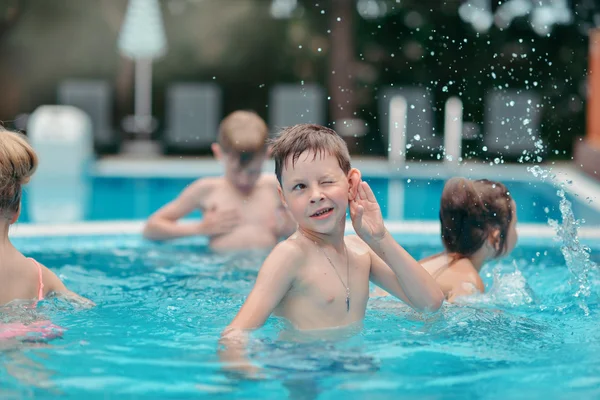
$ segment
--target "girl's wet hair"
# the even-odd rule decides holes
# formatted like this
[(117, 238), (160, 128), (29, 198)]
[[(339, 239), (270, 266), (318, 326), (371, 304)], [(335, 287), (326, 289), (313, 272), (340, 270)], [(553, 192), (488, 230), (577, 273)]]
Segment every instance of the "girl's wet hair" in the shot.
[(470, 257), (481, 248), (494, 230), (498, 229), (500, 233), (499, 242), (496, 257), (502, 256), (506, 249), (506, 240), (510, 224), (513, 217), (513, 204), (511, 194), (502, 183), (484, 179), (474, 181), (463, 178), (452, 178), (446, 182), (441, 199), (440, 216), (442, 240), (447, 252), (453, 254), (458, 258)]
[(10, 218), (19, 210), (20, 206), (22, 191), (22, 186), (28, 182), (38, 166), (38, 160), (37, 155), (24, 136), (20, 134), (6, 130), (0, 125), (0, 210), (5, 217)]

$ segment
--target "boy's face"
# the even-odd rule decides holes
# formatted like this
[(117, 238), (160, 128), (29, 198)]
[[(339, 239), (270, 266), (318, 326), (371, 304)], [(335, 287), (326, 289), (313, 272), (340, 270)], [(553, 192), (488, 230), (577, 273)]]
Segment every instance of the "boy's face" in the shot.
[(232, 152), (223, 151), (221, 147), (217, 145), (213, 145), (213, 151), (217, 159), (219, 159), (223, 164), (225, 172), (225, 178), (238, 190), (243, 193), (248, 194), (252, 191), (261, 175), (264, 161), (266, 157), (265, 153), (255, 155), (254, 158), (247, 163), (243, 165), (240, 164), (240, 159), (239, 155)]
[(326, 153), (320, 153), (316, 155), (312, 152), (303, 152), (292, 167), (291, 157), (282, 169), (282, 197), (294, 219), (303, 228), (318, 233), (328, 233), (334, 230), (342, 220), (345, 220), (350, 193), (356, 185), (355, 180), (360, 181), (360, 175), (356, 169), (352, 169), (347, 176), (340, 167), (336, 157)]

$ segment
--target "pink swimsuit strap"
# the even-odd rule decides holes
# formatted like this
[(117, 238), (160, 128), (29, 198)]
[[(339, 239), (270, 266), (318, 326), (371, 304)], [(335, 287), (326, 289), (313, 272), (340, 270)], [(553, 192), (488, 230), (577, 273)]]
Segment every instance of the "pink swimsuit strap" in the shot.
[(38, 270), (38, 301), (43, 300), (44, 296), (43, 297), (44, 292), (43, 289), (44, 287), (42, 273), (43, 273), (41, 264), (34, 259), (33, 258), (29, 258), (36, 266)]

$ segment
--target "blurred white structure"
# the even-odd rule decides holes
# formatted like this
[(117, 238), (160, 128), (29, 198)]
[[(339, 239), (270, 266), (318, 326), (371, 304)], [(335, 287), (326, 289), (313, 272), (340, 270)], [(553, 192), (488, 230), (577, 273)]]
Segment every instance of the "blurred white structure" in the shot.
[(28, 197), (28, 212), (32, 222), (46, 223), (57, 222), (61, 223), (79, 221), (84, 218), (88, 195), (86, 179), (87, 169), (94, 158), (92, 130), (92, 124), (89, 116), (81, 110), (71, 106), (51, 106), (47, 105), (38, 107), (31, 115), (28, 121), (27, 131), (29, 140), (38, 155), (39, 161), (38, 168), (31, 181), (26, 188)]
[(407, 104), (406, 99), (402, 96), (393, 96), (389, 103), (389, 124), (388, 159), (392, 168), (400, 169), (404, 166), (406, 159), (406, 148), (407, 142), (406, 138), (407, 120)]
[(133, 128), (136, 132), (149, 134), (153, 129), (152, 106), (152, 62), (166, 53), (167, 46), (160, 7), (158, 0), (130, 0), (118, 40), (118, 46), (123, 55), (135, 60), (135, 111)]
[[(393, 95), (389, 100), (387, 113), (388, 121), (387, 125), (388, 143), (388, 160), (391, 171), (400, 171), (405, 167), (407, 150), (414, 146), (414, 142), (409, 143), (409, 135), (414, 135), (413, 139), (419, 136), (419, 142), (424, 141), (433, 144), (438, 137), (434, 136), (431, 124), (433, 116), (425, 112), (426, 108), (419, 110), (422, 114), (413, 114), (411, 119), (407, 98), (403, 95)], [(458, 97), (450, 97), (445, 104), (445, 116), (443, 150), (443, 162), (449, 169), (457, 166), (461, 160), (463, 132), (463, 103)], [(412, 122), (413, 132), (408, 132)]]
[(91, 119), (94, 142), (96, 148), (105, 150), (118, 148), (120, 140), (117, 133), (113, 128), (112, 107), (113, 109), (113, 91), (109, 83), (105, 80), (93, 79), (68, 79), (59, 83), (57, 96), (58, 104), (62, 105), (73, 106), (85, 112)]
[(457, 166), (461, 160), (462, 152), (463, 124), (463, 105), (461, 100), (457, 97), (453, 96), (446, 101), (445, 106), (444, 142), (444, 162), (450, 166)]

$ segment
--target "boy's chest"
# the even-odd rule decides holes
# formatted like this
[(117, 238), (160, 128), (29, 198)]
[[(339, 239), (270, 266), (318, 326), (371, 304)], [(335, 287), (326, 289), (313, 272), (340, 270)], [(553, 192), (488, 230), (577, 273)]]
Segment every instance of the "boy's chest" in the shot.
[(276, 195), (269, 191), (258, 187), (253, 193), (248, 196), (242, 196), (240, 193), (225, 187), (214, 192), (206, 198), (201, 206), (202, 210), (215, 208), (217, 210), (235, 210), (239, 212), (243, 220), (249, 221), (254, 220), (263, 220), (266, 217), (272, 218), (279, 204)]
[(347, 296), (352, 308), (365, 308), (369, 295), (369, 268), (364, 259), (352, 259), (347, 269), (345, 263), (334, 264), (335, 270), (325, 256), (321, 255), (311, 257), (306, 266), (296, 280), (294, 291), (294, 295), (304, 297), (316, 306), (322, 309), (324, 308), (345, 309)]

